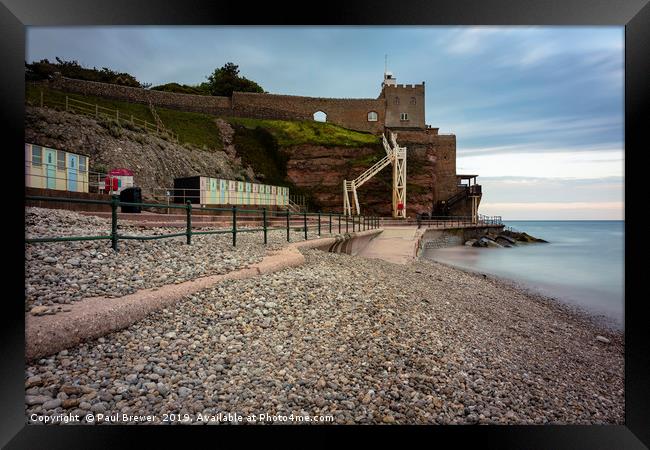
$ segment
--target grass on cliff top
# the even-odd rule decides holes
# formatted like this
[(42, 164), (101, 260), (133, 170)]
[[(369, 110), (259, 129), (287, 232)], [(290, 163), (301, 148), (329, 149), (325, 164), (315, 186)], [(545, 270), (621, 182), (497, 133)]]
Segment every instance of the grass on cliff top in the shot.
[(252, 130), (259, 127), (267, 130), (274, 136), (280, 147), (286, 147), (305, 144), (314, 145), (352, 147), (372, 146), (380, 143), (379, 137), (373, 134), (350, 130), (334, 124), (312, 121), (296, 121), (241, 118), (228, 118), (229, 123), (241, 125)]
[[(180, 143), (189, 143), (201, 148), (222, 150), (223, 146), (219, 131), (214, 122), (215, 117), (211, 115), (156, 107), (157, 112), (165, 127), (178, 134)], [(45, 106), (51, 106), (53, 101), (65, 105), (65, 96), (78, 100), (108, 108), (119, 110), (120, 116), (128, 118), (132, 115), (137, 118), (155, 123), (154, 119), (147, 105), (99, 97), (68, 93), (51, 89), (43, 89), (44, 101)], [(35, 106), (40, 105), (40, 87), (28, 85), (26, 89), (26, 103)]]

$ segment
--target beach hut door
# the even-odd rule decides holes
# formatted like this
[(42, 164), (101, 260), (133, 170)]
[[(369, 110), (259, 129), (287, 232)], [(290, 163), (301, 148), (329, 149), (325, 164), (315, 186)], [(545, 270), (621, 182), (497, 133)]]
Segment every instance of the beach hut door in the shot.
[(46, 189), (56, 189), (56, 171), (55, 152), (52, 150), (48, 150), (44, 149), (45, 160), (46, 174)]
[(76, 155), (69, 155), (68, 164), (68, 191), (77, 191), (77, 177), (78, 163), (78, 159)]

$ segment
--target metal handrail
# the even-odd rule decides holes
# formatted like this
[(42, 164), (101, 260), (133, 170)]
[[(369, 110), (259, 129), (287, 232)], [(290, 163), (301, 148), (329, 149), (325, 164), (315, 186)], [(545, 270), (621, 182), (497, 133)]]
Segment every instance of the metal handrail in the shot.
[[(191, 236), (196, 235), (221, 234), (232, 233), (233, 246), (236, 246), (237, 233), (263, 231), (264, 244), (267, 244), (267, 233), (269, 229), (286, 229), (287, 242), (290, 242), (290, 230), (304, 230), (304, 239), (308, 240), (308, 225), (317, 219), (318, 236), (321, 236), (324, 218), (331, 235), (334, 227), (338, 224), (338, 233), (342, 233), (342, 222), (345, 227), (345, 233), (349, 232), (350, 222), (352, 226), (352, 232), (379, 228), (380, 222), (379, 217), (355, 216), (346, 216), (342, 214), (315, 212), (310, 213), (306, 212), (294, 213), (287, 209), (281, 213), (275, 212), (275, 218), (286, 218), (285, 227), (269, 227), (269, 212), (266, 208), (258, 209), (243, 209), (236, 206), (229, 208), (200, 208), (210, 210), (227, 211), (231, 213), (231, 229), (204, 231), (192, 231), (192, 203), (188, 200), (185, 205), (176, 205), (120, 201), (119, 195), (112, 195), (110, 200), (83, 199), (60, 197), (34, 196), (26, 195), (25, 200), (111, 205), (111, 231), (110, 235), (84, 236), (69, 236), (26, 238), (25, 242), (29, 244), (53, 242), (94, 240), (111, 240), (111, 246), (114, 251), (118, 251), (118, 243), (120, 239), (133, 240), (151, 240), (185, 236), (187, 245), (191, 245)], [(165, 209), (169, 208), (182, 209), (186, 210), (186, 230), (182, 233), (170, 233), (161, 235), (143, 236), (125, 235), (118, 233), (118, 218), (117, 209), (121, 206), (135, 206)], [(238, 228), (238, 213), (250, 213), (259, 214), (262, 224), (262, 228)], [(290, 221), (292, 216), (299, 218), (299, 226), (294, 226), (295, 222)]]

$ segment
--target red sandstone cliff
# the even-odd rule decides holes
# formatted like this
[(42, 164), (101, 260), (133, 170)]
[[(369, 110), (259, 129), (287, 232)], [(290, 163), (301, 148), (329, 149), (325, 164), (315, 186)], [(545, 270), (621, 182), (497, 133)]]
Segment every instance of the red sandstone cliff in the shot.
[[(287, 175), (290, 181), (310, 194), (317, 205), (325, 212), (342, 212), (342, 185), (344, 179), (352, 180), (385, 155), (384, 149), (367, 147), (355, 148), (302, 145), (283, 149), (290, 155), (287, 165)], [(409, 154), (407, 168), (407, 211), (411, 216), (417, 212), (430, 211), (433, 200), (433, 192), (435, 159), (425, 151), (418, 149)], [(363, 214), (390, 215), (392, 206), (392, 166), (388, 166), (359, 189), (358, 194)]]
[[(341, 212), (343, 199), (343, 179), (352, 180), (385, 155), (382, 147), (366, 147), (356, 148), (301, 145), (282, 149), (290, 156), (287, 165), (287, 176), (290, 181), (310, 194), (317, 205), (325, 212)], [(456, 167), (456, 143), (454, 135), (438, 135), (436, 128), (423, 131), (398, 132), (398, 144), (407, 147), (407, 215), (412, 218), (417, 213), (430, 212), (435, 201), (448, 199), (457, 192)], [(391, 215), (392, 206), (392, 166), (388, 166), (359, 189), (358, 194), (363, 214)], [(470, 203), (460, 202), (451, 213), (455, 215), (470, 215)]]

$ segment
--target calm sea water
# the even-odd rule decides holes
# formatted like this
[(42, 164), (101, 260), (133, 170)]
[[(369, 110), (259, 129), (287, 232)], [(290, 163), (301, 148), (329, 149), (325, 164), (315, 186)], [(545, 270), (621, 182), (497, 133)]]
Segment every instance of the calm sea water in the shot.
[(509, 248), (478, 248), (461, 246), (442, 249), (426, 249), (422, 256), (452, 265), (513, 280), (533, 290), (565, 302), (576, 305), (593, 314), (606, 317), (614, 325), (622, 329), (624, 324), (624, 221), (508, 221), (506, 225), (546, 240), (551, 244), (532, 244)]

